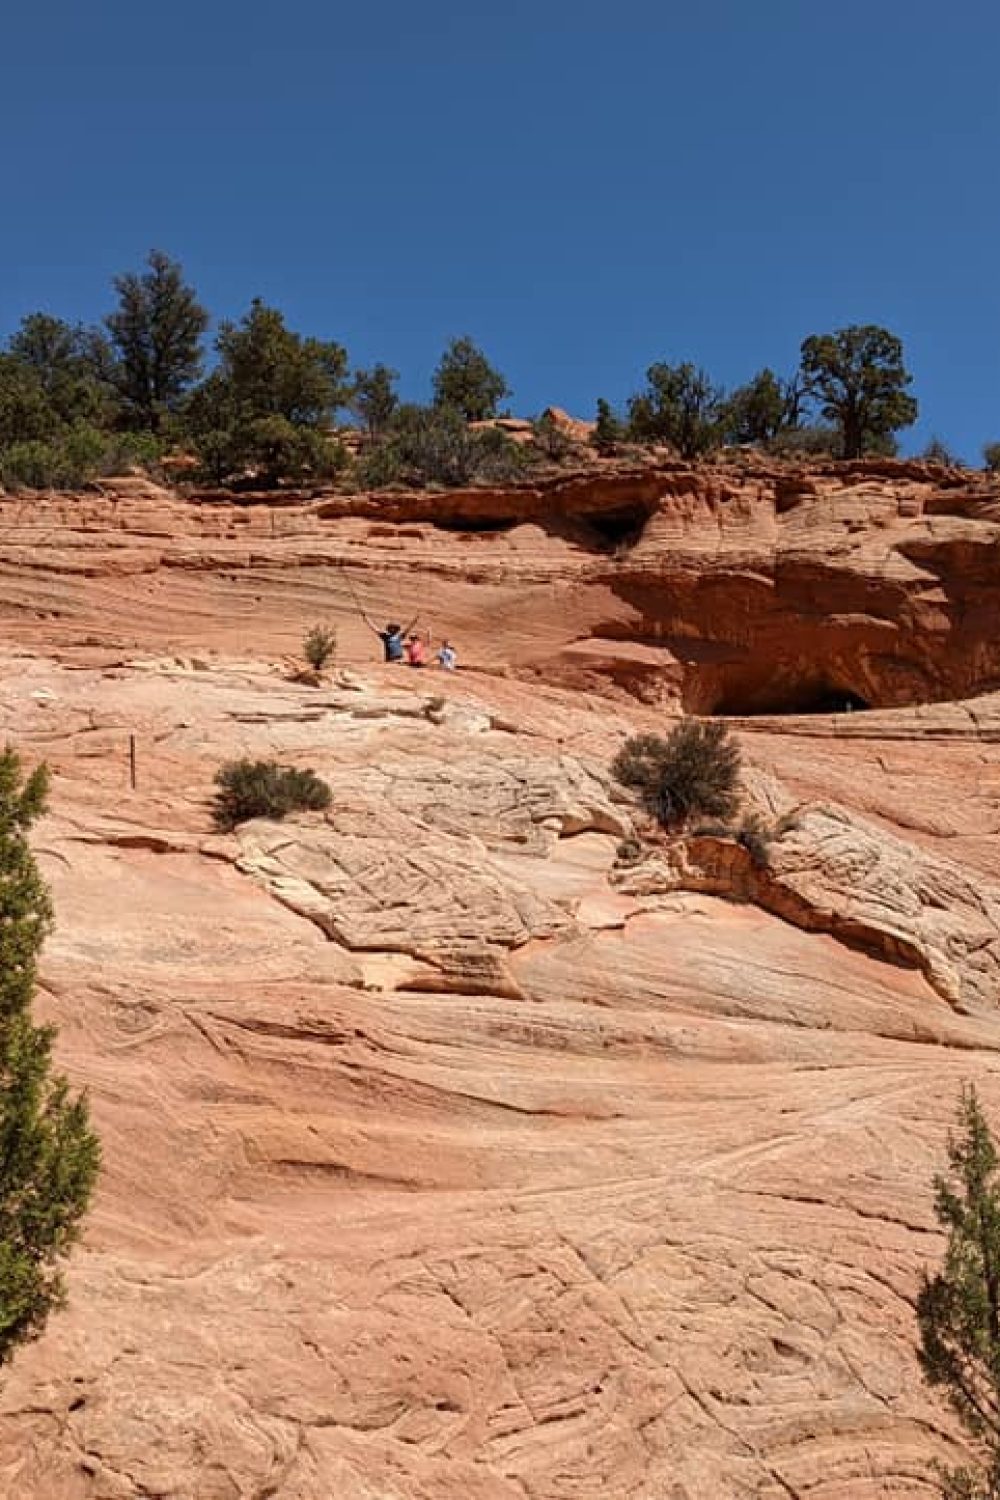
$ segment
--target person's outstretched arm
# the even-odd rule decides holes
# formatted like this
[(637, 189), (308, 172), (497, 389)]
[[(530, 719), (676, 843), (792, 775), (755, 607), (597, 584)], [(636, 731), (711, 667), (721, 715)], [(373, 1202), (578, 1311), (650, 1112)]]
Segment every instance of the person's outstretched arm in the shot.
[(364, 622), (372, 631), (378, 635), (382, 635), (379, 629), (362, 610), (361, 617)]

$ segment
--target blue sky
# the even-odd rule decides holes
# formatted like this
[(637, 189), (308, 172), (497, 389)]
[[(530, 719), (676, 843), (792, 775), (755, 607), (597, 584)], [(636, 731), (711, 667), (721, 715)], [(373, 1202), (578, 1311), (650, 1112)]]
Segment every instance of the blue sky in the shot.
[(442, 0), (347, 7), (325, 0), (177, 0), (157, 6), (114, 0), (35, 0), (4, 15), (4, 124), (0, 146), (0, 333), (35, 308), (92, 321), (111, 306), (110, 278), (157, 246), (179, 258), (215, 316), (238, 316), (254, 294), (280, 305), (294, 327), (344, 342), (358, 365), (382, 359), (400, 369), (407, 396), (425, 397), (431, 369), (448, 337), (469, 332), (509, 376), (516, 410), (531, 414), (551, 402), (588, 416), (598, 394), (622, 404), (653, 360), (694, 359), (730, 385), (764, 364), (791, 370), (803, 336), (856, 322), (881, 322), (903, 336), (923, 415), (906, 446), (919, 447), (932, 432), (974, 461), (984, 440), (1000, 437), (1000, 280), (997, 276), (1000, 10), (992, 0), (718, 0), (714, 2), (513, 0), (500, 7)]

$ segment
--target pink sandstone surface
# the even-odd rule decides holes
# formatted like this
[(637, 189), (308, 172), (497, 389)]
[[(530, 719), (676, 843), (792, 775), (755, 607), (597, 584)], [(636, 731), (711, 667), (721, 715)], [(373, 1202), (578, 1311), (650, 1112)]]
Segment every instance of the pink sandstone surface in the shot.
[[(999, 489), (983, 480), (913, 464), (786, 470), (747, 462), (716, 470), (615, 470), (502, 493), (183, 500), (136, 480), (82, 496), (0, 498), (0, 729), (28, 756), (53, 767), (53, 806), (35, 841), (59, 917), (45, 955), (39, 1011), (59, 1024), (59, 1063), (89, 1092), (106, 1159), (98, 1199), (70, 1272), (70, 1305), (6, 1372), (0, 1392), (0, 1493), (24, 1500), (628, 1500), (864, 1500), (935, 1495), (931, 1463), (959, 1456), (959, 1432), (917, 1371), (913, 1303), (921, 1272), (941, 1254), (929, 1189), (963, 1079), (1000, 1113), (1000, 821)], [(737, 713), (748, 803), (779, 828), (765, 871), (732, 842), (705, 834), (622, 856), (637, 814), (606, 768), (625, 733), (664, 727), (680, 709)], [(213, 833), (208, 805), (216, 766), (241, 754), (311, 765), (334, 789), (331, 812)], [(464, 670), (454, 675), (381, 666), (357, 607), (379, 618), (416, 612), (458, 643)], [(316, 619), (338, 625), (340, 665), (320, 687), (294, 681), (293, 654)], [(871, 711), (794, 713), (842, 695)], [(138, 787), (129, 788), (128, 736), (137, 741)]]

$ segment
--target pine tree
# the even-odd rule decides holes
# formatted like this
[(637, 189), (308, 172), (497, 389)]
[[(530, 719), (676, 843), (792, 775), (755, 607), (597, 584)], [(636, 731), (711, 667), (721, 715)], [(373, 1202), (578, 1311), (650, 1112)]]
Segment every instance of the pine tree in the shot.
[(921, 1340), (919, 1358), (927, 1382), (943, 1389), (976, 1445), (979, 1470), (959, 1469), (946, 1473), (941, 1481), (944, 1494), (956, 1500), (1000, 1500), (1000, 1158), (974, 1088), (963, 1089), (959, 1112), (960, 1131), (948, 1143), (949, 1174), (935, 1177), (935, 1215), (949, 1236), (943, 1268), (932, 1277), (925, 1276), (916, 1306)]
[(504, 376), (490, 364), (484, 353), (467, 336), (452, 340), (439, 362), (433, 377), (434, 406), (454, 410), (468, 422), (488, 420), (496, 415), (499, 401), (511, 393)]
[(303, 336), (287, 327), (282, 313), (256, 298), (240, 323), (222, 322), (215, 341), (219, 365), (192, 394), (184, 414), (206, 476), (214, 482), (231, 482), (251, 473), (262, 483), (329, 478), (343, 462), (343, 451), (330, 433), (335, 410), (346, 403), (350, 393), (345, 381), (349, 356), (340, 344)]
[(19, 757), (9, 746), (0, 756), (0, 1364), (10, 1359), (18, 1346), (39, 1336), (49, 1315), (65, 1299), (60, 1264), (75, 1241), (95, 1183), (99, 1161), (99, 1143), (90, 1129), (85, 1099), (71, 1096), (65, 1079), (51, 1072), (52, 1028), (35, 1026), (30, 1013), (36, 983), (38, 953), (52, 922), (51, 902), (30, 850), (26, 833), (45, 807), (48, 774), (42, 766), (23, 780)]
[(363, 421), (369, 438), (373, 441), (379, 437), (389, 425), (400, 401), (394, 387), (399, 375), (397, 371), (381, 363), (377, 363), (369, 370), (359, 370), (355, 373), (350, 402), (351, 407)]
[(598, 454), (603, 457), (614, 456), (623, 438), (623, 425), (615, 415), (608, 401), (600, 397), (597, 402), (596, 421), (591, 441)]
[(128, 273), (115, 279), (120, 306), (105, 321), (117, 359), (115, 376), (129, 423), (139, 428), (157, 432), (198, 377), (202, 363), (202, 338), (210, 319), (191, 288), (184, 283), (181, 266), (156, 249), (149, 254), (145, 274)]

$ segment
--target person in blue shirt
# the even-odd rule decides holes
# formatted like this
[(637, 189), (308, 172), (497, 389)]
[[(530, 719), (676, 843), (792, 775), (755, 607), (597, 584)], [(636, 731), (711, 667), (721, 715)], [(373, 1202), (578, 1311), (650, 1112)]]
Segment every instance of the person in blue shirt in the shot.
[(362, 617), (367, 625), (382, 641), (385, 662), (402, 662), (404, 658), (404, 640), (416, 624), (418, 616), (415, 615), (409, 624), (405, 626), (390, 622), (382, 629), (375, 625), (364, 613)]

